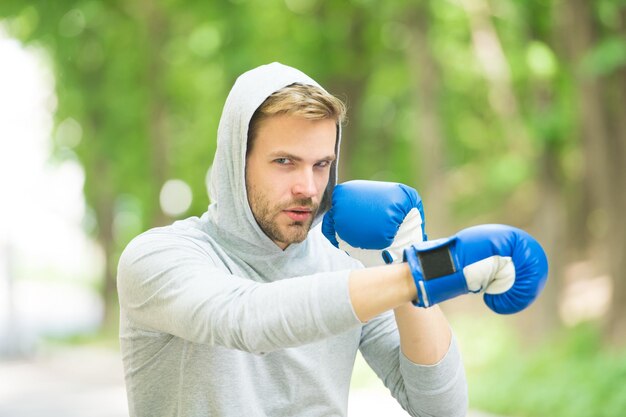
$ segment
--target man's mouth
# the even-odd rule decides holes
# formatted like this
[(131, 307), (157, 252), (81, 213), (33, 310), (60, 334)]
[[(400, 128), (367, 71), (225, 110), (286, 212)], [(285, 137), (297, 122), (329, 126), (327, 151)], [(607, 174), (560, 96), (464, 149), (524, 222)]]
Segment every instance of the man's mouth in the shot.
[(292, 207), (282, 211), (290, 218), (295, 221), (300, 221), (298, 222), (309, 220), (313, 214), (312, 208), (308, 207)]

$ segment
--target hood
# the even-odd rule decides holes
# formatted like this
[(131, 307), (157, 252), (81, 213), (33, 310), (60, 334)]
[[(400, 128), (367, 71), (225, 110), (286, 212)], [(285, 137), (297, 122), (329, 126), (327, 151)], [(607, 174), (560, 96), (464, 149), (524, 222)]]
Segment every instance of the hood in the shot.
[[(228, 249), (253, 255), (267, 256), (284, 252), (261, 230), (254, 218), (248, 202), (245, 181), (246, 146), (249, 123), (255, 111), (270, 95), (284, 87), (296, 83), (311, 85), (322, 88), (318, 83), (297, 69), (277, 63), (271, 63), (251, 70), (238, 77), (227, 98), (220, 121), (218, 129), (217, 148), (211, 170), (209, 192), (211, 200), (208, 213), (213, 228)], [(332, 164), (329, 182), (321, 202), (319, 211), (313, 223), (315, 227), (330, 206), (331, 197), (337, 178), (337, 161)], [(301, 246), (305, 245), (308, 239), (301, 243), (288, 245), (284, 253), (298, 251)], [(337, 159), (338, 155), (341, 131), (338, 125), (336, 148)]]

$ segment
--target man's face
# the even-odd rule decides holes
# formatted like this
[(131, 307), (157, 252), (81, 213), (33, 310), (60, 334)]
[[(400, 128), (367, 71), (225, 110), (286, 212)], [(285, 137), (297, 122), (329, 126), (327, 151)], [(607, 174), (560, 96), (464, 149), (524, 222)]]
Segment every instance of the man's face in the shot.
[(253, 145), (246, 158), (246, 188), (251, 209), (256, 221), (267, 236), (283, 250), (291, 243), (301, 242), (306, 238), (328, 183), (331, 163), (335, 158), (336, 125), (333, 119), (311, 120), (296, 116), (282, 115), (271, 117), (260, 122)]

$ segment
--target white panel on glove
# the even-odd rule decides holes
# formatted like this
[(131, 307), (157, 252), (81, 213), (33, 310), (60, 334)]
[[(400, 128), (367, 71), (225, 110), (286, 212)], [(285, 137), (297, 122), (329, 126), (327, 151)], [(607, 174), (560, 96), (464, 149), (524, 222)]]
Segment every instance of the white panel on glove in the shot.
[(391, 246), (382, 252), (387, 252), (391, 259), (391, 263), (397, 263), (402, 262), (403, 256), (403, 250), (411, 245), (421, 242), (423, 242), (422, 228), (423, 220), (419, 211), (417, 208), (412, 208), (409, 212), (400, 226)]
[(337, 235), (336, 239), (339, 245), (339, 249), (345, 251), (349, 256), (358, 260), (366, 267), (380, 266), (385, 264), (380, 250), (372, 250), (357, 248), (353, 247), (344, 241)]
[(514, 284), (516, 275), (515, 268), (511, 257), (507, 256), (498, 256), (494, 255), (469, 265), (463, 268), (463, 273), (465, 277), (469, 291), (474, 293), (485, 292), (489, 294), (500, 294), (509, 290)]

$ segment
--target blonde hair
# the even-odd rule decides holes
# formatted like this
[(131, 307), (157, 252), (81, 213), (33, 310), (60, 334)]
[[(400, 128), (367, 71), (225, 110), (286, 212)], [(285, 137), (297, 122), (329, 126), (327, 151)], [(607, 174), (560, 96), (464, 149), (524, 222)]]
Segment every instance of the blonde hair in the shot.
[(316, 86), (294, 83), (275, 92), (271, 95), (257, 108), (252, 117), (249, 124), (247, 143), (247, 153), (251, 150), (256, 135), (261, 122), (269, 117), (281, 115), (288, 115), (299, 116), (311, 120), (334, 119), (339, 126), (344, 122), (346, 113), (346, 106), (341, 100)]

